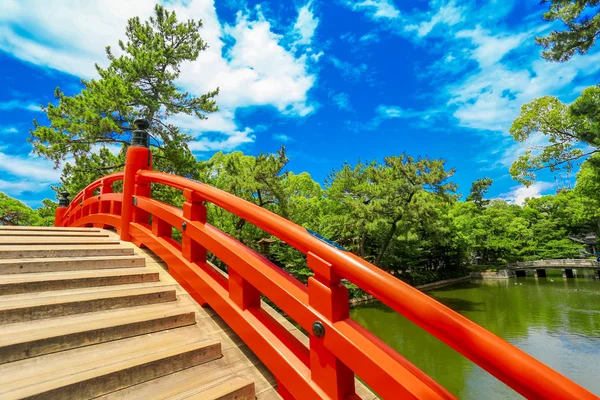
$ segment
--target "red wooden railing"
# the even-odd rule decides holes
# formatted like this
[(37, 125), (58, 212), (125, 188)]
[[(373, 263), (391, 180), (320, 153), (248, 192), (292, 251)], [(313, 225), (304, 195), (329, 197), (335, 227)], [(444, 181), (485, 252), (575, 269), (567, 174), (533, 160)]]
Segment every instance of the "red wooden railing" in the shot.
[[(384, 399), (447, 399), (455, 397), (403, 357), (349, 317), (348, 292), (340, 282), (344, 278), (355, 284), (474, 362), (525, 397), (535, 399), (598, 399), (594, 395), (510, 344), (424, 294), (353, 254), (335, 248), (308, 233), (305, 229), (273, 213), (218, 189), (174, 175), (151, 171), (151, 154), (146, 147), (129, 147), (125, 172), (112, 174), (92, 183), (76, 196), (68, 207), (59, 207), (56, 216), (56, 226), (91, 226), (114, 227), (123, 240), (129, 240), (139, 246), (146, 246), (167, 263), (171, 275), (202, 305), (209, 305), (241, 338), (276, 377), (280, 394), (288, 399), (356, 398), (354, 376), (358, 376)], [(304, 253), (314, 274), (304, 285), (259, 254), (206, 222), (206, 202), (210, 202), (246, 220)], [(308, 348), (261, 307), (260, 294), (267, 297), (310, 334)], [(182, 210), (151, 198), (150, 184), (165, 185), (182, 191), (185, 198)], [(208, 250), (228, 266), (228, 277), (216, 270), (205, 258)], [(181, 244), (172, 238), (172, 227), (182, 231)], [(113, 183), (123, 180), (123, 193), (113, 193)]]

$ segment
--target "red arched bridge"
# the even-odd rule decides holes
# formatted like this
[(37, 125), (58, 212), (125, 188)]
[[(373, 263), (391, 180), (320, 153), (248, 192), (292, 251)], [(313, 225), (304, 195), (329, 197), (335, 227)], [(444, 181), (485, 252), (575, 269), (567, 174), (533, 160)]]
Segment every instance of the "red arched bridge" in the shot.
[[(56, 211), (56, 227), (81, 227), (114, 228), (122, 240), (149, 249), (168, 265), (168, 272), (201, 305), (209, 306), (241, 339), (275, 377), (279, 396), (285, 399), (359, 399), (355, 375), (383, 399), (450, 399), (455, 397), (405, 358), (349, 317), (348, 291), (340, 282), (347, 279), (475, 363), (523, 396), (533, 399), (597, 399), (594, 395), (557, 372), (473, 322), (359, 257), (321, 240), (294, 223), (235, 196), (210, 186), (178, 176), (152, 171), (152, 154), (141, 140), (127, 150), (125, 171), (108, 175), (90, 184), (68, 204), (64, 203)], [(308, 266), (315, 273), (304, 285), (259, 254), (206, 222), (206, 203), (211, 203), (251, 223), (305, 254)], [(261, 305), (261, 294), (268, 298), (309, 334), (309, 340), (303, 342), (289, 332), (281, 319), (276, 318)], [(152, 198), (152, 185), (163, 185), (181, 191), (186, 199), (181, 209)], [(229, 267), (227, 276), (207, 261), (209, 251)], [(181, 242), (172, 239), (173, 227), (181, 232)], [(114, 192), (116, 182), (122, 183), (122, 193)]]

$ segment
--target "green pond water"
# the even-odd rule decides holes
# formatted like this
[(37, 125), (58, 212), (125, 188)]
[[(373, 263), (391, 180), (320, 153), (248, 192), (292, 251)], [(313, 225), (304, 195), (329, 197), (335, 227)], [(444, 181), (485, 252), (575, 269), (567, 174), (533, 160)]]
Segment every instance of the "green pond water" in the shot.
[[(549, 277), (536, 279), (532, 277), (503, 280), (466, 282), (427, 292), (432, 297), (499, 336), (594, 393), (600, 396), (600, 281), (589, 276), (563, 280), (559, 271), (549, 271)], [(373, 302), (351, 309), (351, 316), (454, 394), (462, 399), (508, 399), (521, 398), (518, 394), (479, 367), (414, 324), (379, 302)]]

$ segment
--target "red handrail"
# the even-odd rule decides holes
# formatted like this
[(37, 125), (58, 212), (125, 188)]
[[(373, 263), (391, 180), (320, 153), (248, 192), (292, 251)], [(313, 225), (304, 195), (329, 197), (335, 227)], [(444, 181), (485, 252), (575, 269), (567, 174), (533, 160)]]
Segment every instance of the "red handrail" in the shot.
[[(490, 332), (417, 290), (355, 255), (335, 248), (311, 235), (303, 228), (275, 214), (219, 189), (181, 177), (149, 170), (148, 155), (139, 147), (129, 151), (125, 173), (112, 174), (89, 185), (75, 199), (84, 200), (81, 206), (71, 205), (58, 225), (110, 225), (137, 244), (145, 244), (169, 264), (169, 270), (196, 299), (213, 307), (273, 372), (281, 385), (281, 392), (299, 399), (324, 397), (343, 398), (354, 394), (354, 372), (383, 397), (428, 398), (452, 398), (451, 394), (413, 365), (348, 317), (347, 291), (340, 284), (340, 278), (346, 278), (474, 362), (524, 396), (537, 399), (597, 399), (593, 394)], [(308, 265), (315, 273), (306, 287), (246, 246), (206, 223), (205, 201), (215, 204), (273, 235), (307, 255)], [(326, 333), (322, 338), (312, 332), (309, 349), (285, 333), (260, 310), (260, 292), (268, 297), (310, 333), (315, 322), (320, 323)], [(186, 199), (182, 210), (150, 198), (149, 184), (166, 185), (183, 191)], [(229, 277), (226, 282), (206, 261), (206, 249), (229, 265)], [(124, 195), (112, 194), (112, 182), (124, 178)], [(181, 246), (170, 238), (172, 226), (183, 231)], [(99, 187), (102, 193), (96, 197), (88, 196)]]

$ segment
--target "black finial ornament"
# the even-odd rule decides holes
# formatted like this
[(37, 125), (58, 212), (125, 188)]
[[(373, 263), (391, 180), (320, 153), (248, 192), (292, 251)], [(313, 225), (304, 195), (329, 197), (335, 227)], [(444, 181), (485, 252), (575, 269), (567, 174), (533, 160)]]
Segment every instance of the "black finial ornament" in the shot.
[(136, 129), (132, 133), (132, 143), (131, 141), (132, 146), (143, 147), (149, 148), (149, 137), (146, 129), (148, 129), (150, 125), (149, 121), (145, 119), (136, 119), (133, 124)]
[(70, 193), (65, 191), (58, 194), (60, 195), (59, 202), (59, 207), (68, 207), (69, 205), (69, 200), (68, 198), (69, 194)]

